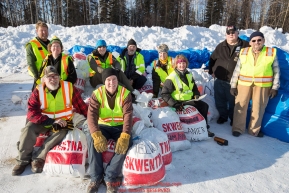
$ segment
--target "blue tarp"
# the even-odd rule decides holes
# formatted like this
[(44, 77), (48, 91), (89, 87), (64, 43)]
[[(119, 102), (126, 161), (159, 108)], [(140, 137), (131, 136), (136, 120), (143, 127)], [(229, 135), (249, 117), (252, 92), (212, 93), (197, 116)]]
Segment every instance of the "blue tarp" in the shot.
[[(189, 68), (199, 68), (201, 67), (203, 63), (207, 65), (208, 65), (209, 58), (211, 53), (205, 48), (202, 50), (189, 49), (177, 51), (170, 51), (168, 52), (169, 56), (175, 57), (176, 55), (181, 54), (185, 55), (188, 59), (189, 63)], [(141, 54), (143, 54), (145, 60), (145, 64), (146, 66), (150, 65), (152, 61), (158, 58), (158, 52), (155, 50), (141, 50)], [(88, 46), (84, 46), (76, 45), (67, 51), (72, 55), (77, 52), (82, 52), (87, 55), (91, 53), (95, 48), (96, 47)], [(110, 52), (117, 52), (120, 54), (125, 47), (122, 47), (110, 45), (106, 49)]]
[[(281, 49), (277, 48), (277, 55), (279, 63), (281, 74), (280, 80), (281, 84), (278, 94), (274, 99), (270, 99), (266, 109), (262, 123), (262, 132), (269, 136), (274, 137), (285, 142), (289, 142), (289, 54)], [(211, 52), (210, 52), (205, 48), (202, 50), (189, 49), (177, 51), (169, 51), (169, 56), (175, 57), (176, 55), (181, 54), (185, 55), (188, 59), (189, 63), (189, 68), (200, 68), (204, 64), (208, 67), (208, 63)], [(155, 50), (142, 50), (141, 52), (144, 56), (146, 66), (150, 65), (153, 60), (158, 58), (158, 52)], [(82, 52), (88, 55), (96, 48), (91, 46), (84, 46), (76, 45), (69, 49), (69, 53), (72, 55), (77, 52)], [(123, 47), (110, 45), (106, 48), (111, 52), (115, 51), (119, 53), (125, 48)], [(249, 42), (249, 38), (244, 35), (239, 37)], [(248, 113), (247, 120), (250, 118), (250, 114)], [(248, 112), (252, 109), (249, 106)]]

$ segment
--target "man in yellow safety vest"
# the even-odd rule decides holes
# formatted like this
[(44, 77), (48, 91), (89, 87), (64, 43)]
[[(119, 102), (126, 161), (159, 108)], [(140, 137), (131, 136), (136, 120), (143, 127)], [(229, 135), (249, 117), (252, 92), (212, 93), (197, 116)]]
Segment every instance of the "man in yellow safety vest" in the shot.
[[(115, 69), (111, 68), (103, 69), (102, 76), (102, 80), (104, 84), (92, 93), (88, 110), (88, 117), (87, 121), (89, 130), (84, 130), (87, 136), (88, 148), (88, 155), (91, 181), (87, 188), (87, 193), (97, 192), (104, 179), (107, 188), (107, 192), (117, 192), (118, 187), (120, 184), (119, 176), (122, 171), (122, 167), (127, 151), (132, 144), (131, 132), (132, 126), (132, 115), (133, 111), (132, 102), (132, 97), (129, 90), (124, 87), (119, 85), (117, 77), (118, 73)], [(112, 138), (115, 142), (115, 153), (110, 161), (104, 170), (103, 164), (102, 153), (107, 150), (107, 141)]]
[(48, 53), (48, 51), (47, 47), (50, 42), (48, 38), (48, 28), (47, 24), (39, 20), (36, 24), (36, 31), (37, 37), (34, 38), (26, 44), (25, 49), (26, 47), (26, 56), (28, 68), (28, 72), (33, 78), (34, 76), (34, 84), (32, 88), (32, 92), (36, 86), (36, 82), (39, 78), (39, 71), (41, 67), (42, 63), (42, 62)]
[[(53, 148), (55, 145), (59, 144), (66, 135), (69, 130), (82, 123), (83, 123), (87, 114), (87, 106), (82, 99), (78, 90), (69, 82), (61, 80), (56, 68), (53, 66), (47, 66), (44, 71), (43, 83), (38, 85), (33, 91), (28, 102), (27, 124), (21, 131), (20, 139), (17, 145), (18, 149), (17, 163), (12, 172), (12, 176), (20, 175), (24, 172), (26, 167), (31, 163), (31, 169), (33, 173), (42, 173), (46, 156), (49, 150)], [(46, 139), (41, 147), (35, 152), (33, 152), (37, 136), (41, 133), (51, 132), (51, 136)], [(79, 116), (75, 116), (74, 110), (83, 116), (79, 120)]]
[(236, 97), (235, 103), (234, 114), (232, 129), (232, 135), (236, 137), (240, 136), (241, 134), (245, 132), (247, 111), (249, 102), (252, 98), (252, 105), (251, 118), (248, 127), (248, 133), (257, 137), (263, 137), (264, 134), (260, 131), (263, 117), (269, 98), (273, 98), (278, 94), (280, 71), (276, 54), (277, 50), (274, 48), (264, 46), (265, 41), (264, 34), (258, 31), (251, 33), (250, 42), (251, 47), (241, 49), (240, 55), (231, 80), (231, 94)]

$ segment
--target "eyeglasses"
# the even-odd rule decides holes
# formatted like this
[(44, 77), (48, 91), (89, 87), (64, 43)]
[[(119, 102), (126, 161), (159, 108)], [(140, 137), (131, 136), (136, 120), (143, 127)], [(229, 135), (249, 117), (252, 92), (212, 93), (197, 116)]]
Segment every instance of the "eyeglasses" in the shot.
[(47, 79), (56, 79), (60, 77), (57, 75), (52, 75), (50, 76), (46, 76)]
[(231, 35), (229, 34), (234, 35), (235, 33), (235, 31), (233, 31), (229, 32), (231, 31), (227, 32), (226, 31), (227, 35)]
[(258, 39), (256, 40), (250, 40), (253, 42), (257, 42), (255, 41), (260, 42), (262, 41), (262, 39)]

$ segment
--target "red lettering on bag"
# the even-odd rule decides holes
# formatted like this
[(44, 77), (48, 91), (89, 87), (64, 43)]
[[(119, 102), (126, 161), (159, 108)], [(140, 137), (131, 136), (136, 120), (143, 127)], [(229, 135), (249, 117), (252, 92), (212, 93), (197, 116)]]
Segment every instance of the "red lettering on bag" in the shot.
[(159, 143), (161, 147), (162, 154), (164, 154), (170, 151), (171, 151), (169, 141), (167, 141)]
[(137, 159), (131, 158), (135, 160), (136, 171), (142, 171), (143, 160), (141, 159)]
[(149, 160), (148, 159), (144, 159), (143, 163), (144, 161), (144, 171), (147, 171), (145, 172), (150, 171), (149, 165), (148, 162)]
[(174, 122), (172, 123), (166, 123), (162, 124), (163, 129), (164, 127), (163, 131), (166, 132), (171, 131), (182, 130), (181, 123), (179, 122)]
[(77, 141), (64, 140), (66, 141), (61, 141), (63, 142), (59, 145), (56, 145), (56, 146), (52, 148), (52, 150), (63, 151), (82, 151), (82, 145), (81, 141), (75, 142)]
[[(161, 154), (158, 154), (155, 158), (151, 159), (141, 159), (131, 158), (128, 156), (126, 156), (125, 162), (124, 166), (129, 170), (138, 171), (143, 172), (148, 172), (153, 171), (157, 169), (162, 165), (163, 165), (163, 160)], [(135, 167), (135, 170), (134, 169)]]

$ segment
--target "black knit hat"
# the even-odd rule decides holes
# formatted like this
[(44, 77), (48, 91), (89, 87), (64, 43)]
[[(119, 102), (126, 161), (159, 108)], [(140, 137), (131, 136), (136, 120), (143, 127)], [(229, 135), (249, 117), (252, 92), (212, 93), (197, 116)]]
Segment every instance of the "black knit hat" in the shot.
[(129, 45), (133, 45), (137, 46), (136, 41), (134, 39), (130, 39), (127, 44), (127, 48)]
[(106, 78), (113, 75), (117, 76), (117, 74), (118, 74), (116, 70), (112, 68), (107, 68), (103, 70), (102, 75), (102, 80), (104, 85)]
[(250, 36), (250, 42), (252, 38), (259, 36), (263, 38), (264, 38), (264, 34), (262, 32), (257, 31), (253, 32)]

